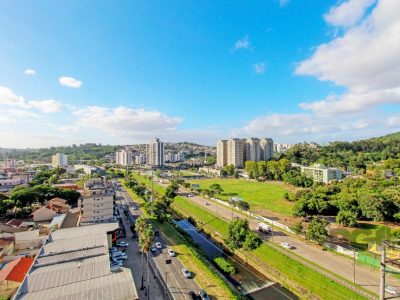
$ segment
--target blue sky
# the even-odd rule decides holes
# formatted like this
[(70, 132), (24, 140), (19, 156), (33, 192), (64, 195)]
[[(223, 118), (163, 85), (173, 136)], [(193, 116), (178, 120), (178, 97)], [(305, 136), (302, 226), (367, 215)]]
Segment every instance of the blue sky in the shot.
[(281, 0), (257, 1), (109, 1), (44, 1), (28, 2), (4, 1), (0, 3), (0, 123), (0, 147), (36, 147), (91, 142), (117, 144), (143, 143), (156, 135), (167, 141), (192, 141), (214, 145), (217, 139), (238, 136), (272, 137), (276, 142), (327, 141), (338, 139), (350, 140), (393, 132), (400, 129), (399, 107), (400, 99), (400, 41), (399, 20), (391, 11), (399, 11), (400, 0), (349, 0), (345, 1)]

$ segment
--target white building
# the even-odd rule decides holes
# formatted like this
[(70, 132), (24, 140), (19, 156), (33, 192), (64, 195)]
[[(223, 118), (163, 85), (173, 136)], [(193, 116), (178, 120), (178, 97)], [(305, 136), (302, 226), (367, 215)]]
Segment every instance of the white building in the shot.
[(5, 168), (15, 168), (17, 167), (17, 163), (16, 159), (6, 159), (5, 161), (4, 159), (3, 166)]
[(324, 183), (328, 183), (333, 180), (342, 180), (342, 170), (335, 168), (328, 167), (317, 164), (312, 167), (309, 167), (301, 166), (301, 171), (304, 175), (313, 179), (314, 181)]
[(235, 168), (242, 168), (244, 167), (245, 151), (245, 140), (237, 138), (234, 138), (227, 141), (227, 164), (230, 165), (232, 164)]
[(157, 138), (155, 138), (155, 140), (147, 145), (146, 149), (147, 155), (146, 157), (147, 161), (147, 165), (154, 166), (163, 166), (164, 164), (164, 143), (162, 142)]
[(260, 154), (261, 150), (260, 143), (260, 139), (256, 138), (249, 138), (245, 140), (245, 161), (252, 161), (256, 162), (260, 161)]
[(282, 153), (286, 151), (292, 147), (293, 147), (293, 144), (285, 144), (277, 143), (279, 144), (274, 144), (274, 151), (277, 153)]
[(171, 163), (184, 161), (185, 159), (185, 155), (183, 153), (179, 153), (175, 154), (173, 153), (169, 153), (165, 155), (164, 156), (164, 162), (171, 162)]
[(274, 153), (274, 144), (272, 139), (270, 138), (264, 138), (260, 140), (260, 146), (261, 150), (260, 155), (260, 160), (268, 161), (268, 160), (272, 159), (272, 157)]
[(64, 154), (60, 153), (58, 153), (52, 156), (52, 166), (55, 167), (63, 167), (68, 165), (68, 156)]
[(227, 140), (219, 140), (217, 144), (217, 160), (216, 165), (218, 168), (222, 168), (227, 165), (228, 157), (227, 159), (228, 155)]
[(132, 165), (132, 152), (128, 150), (120, 150), (115, 153), (115, 163), (118, 165), (126, 166), (128, 165)]
[(136, 155), (134, 159), (135, 164), (145, 164), (146, 162), (146, 155), (142, 154), (138, 155)]

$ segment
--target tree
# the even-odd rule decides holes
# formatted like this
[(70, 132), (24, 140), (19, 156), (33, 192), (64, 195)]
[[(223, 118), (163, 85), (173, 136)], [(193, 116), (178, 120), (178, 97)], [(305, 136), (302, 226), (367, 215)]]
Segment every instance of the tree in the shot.
[[(153, 245), (154, 239), (154, 233), (151, 227), (152, 226), (147, 225), (143, 230), (139, 236), (139, 247), (141, 251), (141, 252), (146, 254), (147, 262), (147, 295), (149, 296), (150, 275), (149, 270), (149, 254), (152, 243)], [(142, 287), (143, 285), (144, 273), (143, 264), (142, 265)]]
[(215, 194), (219, 194), (223, 193), (223, 190), (220, 184), (216, 183), (212, 184), (209, 187), (209, 189), (215, 193)]
[(233, 250), (242, 248), (244, 242), (249, 231), (249, 226), (247, 220), (238, 219), (233, 221), (232, 221), (229, 226), (229, 232), (228, 237), (226, 241), (227, 245)]
[(352, 226), (356, 225), (357, 221), (357, 212), (350, 210), (340, 210), (336, 217), (336, 222), (344, 226)]
[(224, 168), (229, 176), (233, 176), (235, 172), (235, 168), (233, 164), (228, 164), (230, 165), (225, 166), (225, 168)]
[(248, 211), (250, 208), (250, 204), (248, 202), (244, 201), (239, 201), (238, 200), (237, 205), (241, 210)]
[(328, 221), (319, 217), (314, 217), (312, 221), (310, 223), (308, 227), (308, 229), (306, 233), (306, 238), (310, 240), (314, 241), (320, 244), (321, 244), (327, 240), (328, 234), (326, 227), (328, 225)]
[(304, 230), (303, 229), (303, 225), (301, 221), (297, 221), (299, 222), (295, 222), (290, 228), (295, 234), (299, 235), (303, 234)]
[(178, 194), (179, 186), (178, 184), (174, 182), (175, 183), (170, 184), (167, 188), (165, 194), (166, 197), (171, 199), (175, 198)]
[(254, 250), (258, 248), (261, 245), (262, 241), (261, 239), (256, 233), (252, 232), (248, 232), (246, 236), (245, 240), (243, 244), (243, 248), (248, 251)]

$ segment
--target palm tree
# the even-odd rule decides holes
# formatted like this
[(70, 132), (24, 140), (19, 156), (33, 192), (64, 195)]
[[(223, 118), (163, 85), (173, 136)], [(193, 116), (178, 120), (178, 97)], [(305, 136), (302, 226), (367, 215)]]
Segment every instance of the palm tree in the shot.
[[(154, 233), (150, 224), (143, 230), (142, 234), (139, 237), (139, 246), (142, 252), (142, 253), (146, 253), (147, 261), (147, 297), (149, 300), (149, 283), (150, 279), (149, 266), (149, 254), (152, 243), (153, 245), (154, 239)], [(143, 272), (142, 274), (142, 279), (143, 277)]]
[(144, 231), (148, 225), (149, 225), (147, 219), (143, 216), (141, 216), (136, 220), (135, 225), (135, 229), (138, 235), (139, 239), (139, 248), (141, 249), (142, 259), (142, 268), (141, 287), (141, 291), (144, 287), (144, 251), (142, 250), (141, 241)]

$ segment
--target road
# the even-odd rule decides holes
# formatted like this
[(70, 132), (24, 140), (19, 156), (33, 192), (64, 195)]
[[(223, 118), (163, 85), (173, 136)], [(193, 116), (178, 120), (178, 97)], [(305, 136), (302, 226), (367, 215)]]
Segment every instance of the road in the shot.
[[(201, 288), (198, 285), (194, 279), (189, 279), (185, 278), (181, 270), (185, 267), (177, 257), (170, 257), (167, 252), (168, 246), (161, 236), (158, 236), (156, 241), (161, 243), (164, 249), (158, 250), (154, 253), (151, 253), (153, 261), (156, 267), (159, 271), (160, 276), (162, 276), (168, 287), (174, 299), (178, 300), (183, 299), (191, 299), (188, 292), (193, 291), (198, 293)], [(133, 200), (127, 192), (123, 189), (119, 192), (116, 193), (124, 197), (124, 201), (128, 204), (134, 204), (138, 206)], [(138, 216), (142, 214), (141, 210), (131, 210), (132, 214)], [(171, 264), (166, 264), (166, 259), (171, 259)], [(155, 299), (154, 297), (149, 299)]]
[[(334, 254), (328, 251), (324, 251), (316, 246), (307, 243), (297, 238), (287, 235), (283, 232), (275, 230), (273, 236), (268, 237), (273, 243), (278, 244), (286, 241), (295, 247), (292, 251), (303, 258), (352, 282), (353, 282), (353, 271), (354, 269), (352, 260)], [(247, 218), (250, 226), (253, 230), (257, 230), (258, 220), (246, 217), (238, 212), (233, 211), (228, 207), (211, 200), (205, 200), (204, 198), (197, 196), (189, 197), (187, 199), (195, 203), (204, 209), (208, 210), (228, 220), (239, 217), (240, 218)], [(379, 272), (365, 268), (356, 264), (355, 269), (355, 274), (356, 284), (370, 291), (377, 294), (379, 293)], [(399, 283), (386, 277), (386, 285), (391, 285), (398, 288), (400, 287)], [(179, 193), (184, 196), (188, 193), (182, 190)], [(207, 201), (208, 205), (204, 205)]]

